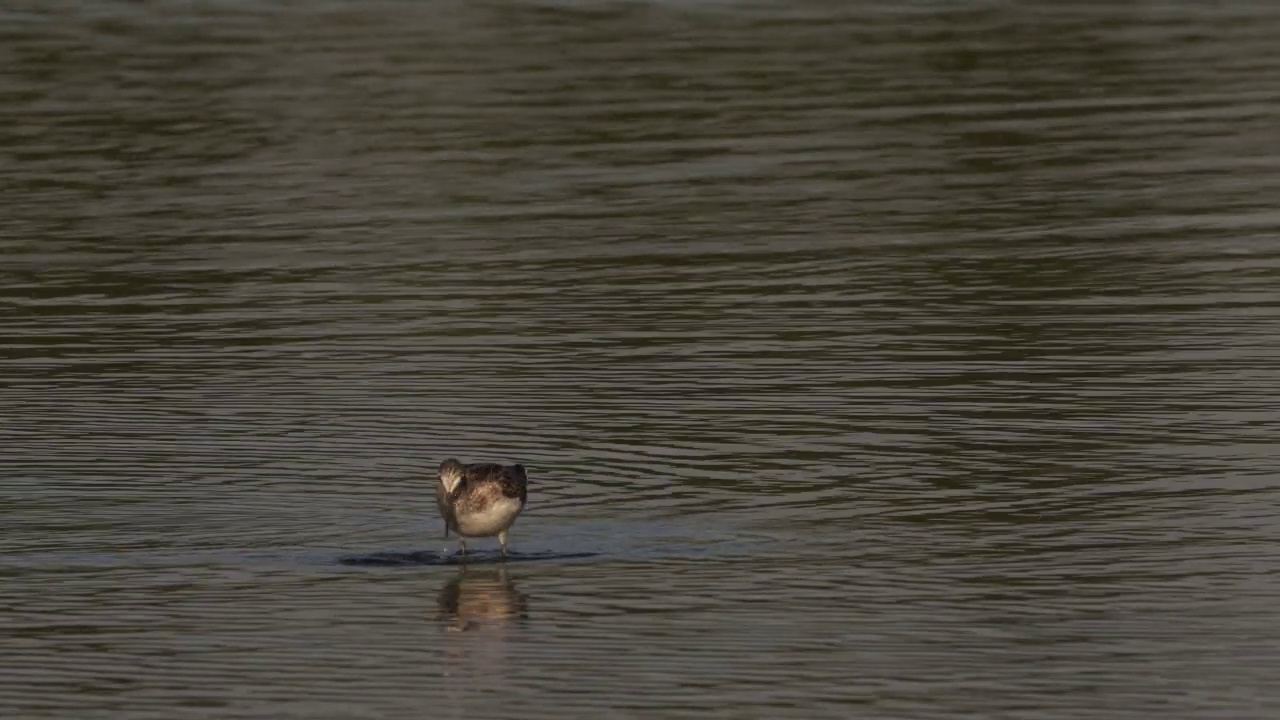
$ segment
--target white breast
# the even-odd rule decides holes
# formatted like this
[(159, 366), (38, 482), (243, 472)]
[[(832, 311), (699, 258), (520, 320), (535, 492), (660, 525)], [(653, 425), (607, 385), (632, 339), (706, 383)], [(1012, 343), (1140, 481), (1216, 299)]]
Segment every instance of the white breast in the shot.
[(457, 517), (458, 532), (463, 536), (476, 537), (492, 536), (510, 527), (523, 508), (517, 498), (504, 498), (489, 505), (484, 511), (462, 514)]

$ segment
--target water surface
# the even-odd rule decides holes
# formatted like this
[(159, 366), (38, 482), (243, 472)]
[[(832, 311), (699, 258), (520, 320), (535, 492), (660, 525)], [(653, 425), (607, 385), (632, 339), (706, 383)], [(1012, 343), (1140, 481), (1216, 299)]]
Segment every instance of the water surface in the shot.
[[(19, 3), (0, 13), (0, 559), (0, 710), (14, 718), (999, 718), (1273, 718), (1279, 710), (1280, 483), (1274, 465), (1280, 358), (1280, 160), (1271, 153), (1280, 101), (1280, 12), (1260, 3), (1077, 5), (1073, 3), (399, 2)], [(526, 464), (534, 484), (505, 565), (482, 540), (475, 563), (458, 564), (435, 516), (432, 469), (448, 456)]]

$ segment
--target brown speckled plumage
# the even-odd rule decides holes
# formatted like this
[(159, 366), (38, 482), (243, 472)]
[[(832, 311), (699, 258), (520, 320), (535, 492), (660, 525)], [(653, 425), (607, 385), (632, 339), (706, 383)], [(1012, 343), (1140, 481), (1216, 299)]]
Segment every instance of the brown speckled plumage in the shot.
[[(461, 537), (498, 535), (505, 551), (506, 531), (515, 520), (527, 501), (527, 477), (524, 467), (519, 464), (508, 466), (491, 463), (465, 465), (452, 458), (441, 463), (439, 480), (437, 484), (437, 505), (444, 521), (446, 539), (451, 530)], [(481, 523), (476, 531), (464, 533), (463, 529), (473, 522)], [(465, 541), (461, 541), (461, 546), (465, 552)]]

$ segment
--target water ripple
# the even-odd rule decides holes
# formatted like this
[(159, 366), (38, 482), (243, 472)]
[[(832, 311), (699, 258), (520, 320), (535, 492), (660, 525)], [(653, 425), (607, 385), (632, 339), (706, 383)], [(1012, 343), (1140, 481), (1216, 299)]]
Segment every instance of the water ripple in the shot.
[[(982, 7), (928, 4), (465, 2), (260, 5), (231, 2), (10, 7), (0, 23), (0, 297), (6, 341), (0, 352), (0, 613), (9, 632), (0, 661), (0, 708), (28, 718), (443, 717), (1164, 718), (1265, 718), (1275, 716), (1277, 508), (1272, 408), (1279, 402), (1277, 161), (1265, 153), (1279, 97), (1275, 11), (1260, 4)], [(486, 540), (460, 563), (434, 509), (433, 468), (446, 456), (525, 463), (532, 488), (505, 564)]]

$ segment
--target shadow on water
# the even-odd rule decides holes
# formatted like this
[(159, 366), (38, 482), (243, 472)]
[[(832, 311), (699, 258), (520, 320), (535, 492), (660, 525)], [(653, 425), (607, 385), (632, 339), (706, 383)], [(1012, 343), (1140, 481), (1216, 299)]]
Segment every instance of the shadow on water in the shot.
[(600, 553), (586, 552), (571, 553), (555, 552), (511, 552), (504, 558), (499, 551), (472, 551), (463, 556), (455, 552), (418, 550), (420, 551), (390, 551), (344, 556), (337, 560), (341, 565), (364, 567), (440, 566), (447, 565), (467, 566), (548, 560), (568, 560), (595, 557)]

